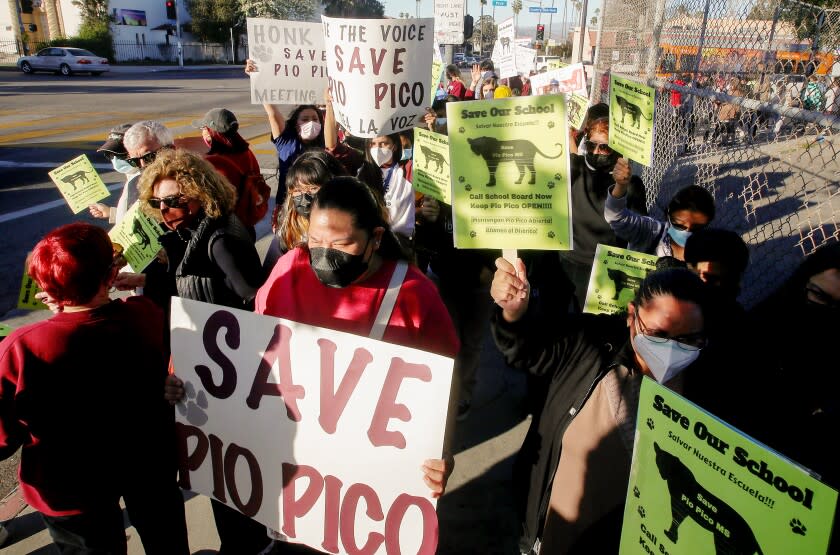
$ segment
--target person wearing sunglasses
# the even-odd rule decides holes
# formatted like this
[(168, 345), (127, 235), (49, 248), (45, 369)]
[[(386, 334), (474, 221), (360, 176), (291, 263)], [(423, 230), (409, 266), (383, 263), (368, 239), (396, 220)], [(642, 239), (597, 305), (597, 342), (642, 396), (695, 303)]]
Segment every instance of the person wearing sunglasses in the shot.
[(520, 553), (617, 553), (627, 493), (641, 378), (651, 378), (713, 412), (720, 408), (715, 400), (720, 383), (705, 380), (706, 365), (700, 355), (707, 346), (707, 287), (688, 269), (665, 269), (649, 273), (623, 315), (563, 314), (546, 315), (530, 308), (529, 284), (524, 263), (518, 258), (515, 266), (499, 257), (490, 293), (497, 305), (492, 320), (493, 337), (509, 365), (545, 378), (546, 402), (535, 415), (514, 467), (514, 483), (523, 494), (519, 508), (521, 521)]
[(174, 148), (174, 139), (171, 131), (158, 121), (147, 120), (133, 124), (124, 134), (123, 142), (128, 155), (126, 161), (130, 166), (141, 170), (153, 162), (158, 153), (162, 150)]
[(115, 171), (126, 176), (126, 181), (116, 207), (110, 207), (102, 203), (94, 203), (89, 206), (89, 212), (93, 217), (101, 219), (108, 219), (109, 223), (114, 224), (120, 222), (130, 206), (137, 200), (138, 194), (137, 184), (139, 180), (139, 169), (127, 163), (128, 153), (124, 145), (124, 135), (133, 124), (127, 123), (115, 127), (110, 130), (105, 142), (97, 149), (112, 165)]
[(20, 452), (20, 484), (25, 501), (41, 514), (59, 553), (127, 553), (121, 496), (146, 553), (189, 554), (183, 498), (176, 480), (174, 415), (162, 395), (167, 374), (167, 330), (163, 311), (147, 298), (109, 299), (109, 289), (117, 274), (113, 246), (105, 230), (93, 224), (74, 223), (52, 230), (36, 245), (28, 261), (28, 273), (59, 308), (51, 318), (16, 329), (0, 343), (0, 461)]
[(616, 184), (611, 189), (604, 208), (604, 217), (618, 237), (626, 241), (629, 249), (659, 256), (672, 256), (679, 260), (685, 260), (685, 245), (692, 233), (708, 226), (715, 217), (715, 201), (711, 193), (699, 185), (690, 185), (679, 190), (671, 199), (667, 208), (667, 219), (663, 221), (636, 213), (627, 207), (627, 185), (621, 180), (616, 180)]

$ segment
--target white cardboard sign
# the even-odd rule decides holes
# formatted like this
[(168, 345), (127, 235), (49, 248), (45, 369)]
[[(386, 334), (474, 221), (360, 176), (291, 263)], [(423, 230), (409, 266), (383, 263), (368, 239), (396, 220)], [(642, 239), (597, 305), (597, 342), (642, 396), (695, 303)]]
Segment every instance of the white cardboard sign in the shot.
[(454, 44), (461, 45), (464, 41), (464, 26), (465, 0), (435, 0), (434, 7), (435, 35), (439, 44)]
[(408, 19), (342, 19), (322, 16), (327, 53), (328, 70), (334, 110), (338, 121), (353, 136), (368, 137), (395, 133), (422, 124), (425, 108), (431, 105), (436, 91), (430, 90), (429, 71), (433, 61), (434, 22), (432, 18)]
[[(586, 85), (586, 76), (584, 68), (582, 64), (578, 63), (536, 74), (530, 78), (532, 89), (534, 95), (563, 93), (574, 93), (584, 96), (588, 96)], [(555, 79), (558, 83), (555, 91), (550, 82)]]
[(249, 58), (257, 63), (258, 71), (250, 74), (251, 82), (251, 104), (279, 104), (283, 105), (316, 104), (322, 102), (327, 84), (327, 62), (322, 27), (318, 22), (288, 21), (265, 18), (247, 18)]
[(277, 531), (290, 540), (333, 553), (435, 553), (438, 534), (436, 504), (424, 482), (421, 466), (425, 459), (441, 457), (452, 372), (453, 360), (442, 356), (358, 336), (195, 301), (172, 298), (171, 337), (175, 373), (185, 382), (186, 396), (178, 406), (177, 420), (182, 486), (217, 499)]
[(516, 58), (514, 20), (512, 17), (499, 23), (498, 28), (499, 58), (498, 70), (500, 78), (508, 78), (517, 75)]

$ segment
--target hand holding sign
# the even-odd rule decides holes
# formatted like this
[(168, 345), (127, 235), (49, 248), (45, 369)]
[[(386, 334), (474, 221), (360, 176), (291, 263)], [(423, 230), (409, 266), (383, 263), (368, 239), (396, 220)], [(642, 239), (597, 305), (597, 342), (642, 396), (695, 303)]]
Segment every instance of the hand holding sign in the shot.
[(529, 290), (530, 286), (527, 280), (525, 265), (521, 259), (517, 258), (514, 266), (503, 258), (499, 258), (495, 261), (497, 269), (491, 285), (491, 296), (503, 311), (502, 315), (507, 322), (516, 322), (524, 315), (527, 310), (529, 302)]

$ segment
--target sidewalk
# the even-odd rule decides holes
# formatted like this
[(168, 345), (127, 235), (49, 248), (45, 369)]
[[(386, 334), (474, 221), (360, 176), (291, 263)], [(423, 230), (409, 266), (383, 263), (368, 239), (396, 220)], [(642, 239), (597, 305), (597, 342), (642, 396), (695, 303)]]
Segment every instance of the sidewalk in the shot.
[[(519, 448), (530, 421), (521, 414), (525, 393), (525, 377), (505, 365), (490, 336), (488, 325), (485, 336), (471, 416), (457, 425), (455, 438), (456, 464), (445, 494), (438, 504), (440, 539), (437, 553), (442, 555), (469, 554), (518, 554), (517, 543), (518, 526), (514, 508), (510, 479), (514, 457)], [(25, 504), (15, 489), (0, 505), (0, 520), (9, 519), (6, 524), (11, 536), (8, 543), (0, 551), (4, 555), (46, 554), (52, 552), (49, 547), (51, 540), (38, 514)], [(218, 548), (218, 540), (208, 497), (185, 492), (186, 511), (191, 553), (212, 552)], [(49, 317), (48, 311), (13, 311), (0, 318), (0, 323), (17, 327)], [(126, 527), (129, 540), (129, 555), (143, 555), (142, 546), (134, 528)], [(264, 236), (257, 244), (261, 257), (269, 244)]]

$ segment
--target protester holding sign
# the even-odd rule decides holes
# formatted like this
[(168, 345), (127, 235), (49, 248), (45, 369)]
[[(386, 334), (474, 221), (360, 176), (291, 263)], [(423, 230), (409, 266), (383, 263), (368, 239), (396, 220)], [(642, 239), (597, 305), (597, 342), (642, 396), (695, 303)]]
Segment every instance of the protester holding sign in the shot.
[(235, 205), (235, 193), (226, 180), (207, 162), (194, 154), (181, 150), (170, 150), (158, 155), (153, 164), (145, 168), (141, 178), (140, 200), (148, 214), (158, 220), (170, 231), (159, 239), (166, 254), (168, 269), (166, 274), (141, 274), (121, 273), (115, 284), (122, 289), (149, 286), (162, 293), (161, 304), (168, 306), (168, 297), (172, 295), (241, 308), (250, 306), (257, 289), (263, 281), (263, 275), (254, 244), (246, 228), (232, 212)]
[(532, 554), (541, 540), (540, 553), (617, 553), (628, 483), (641, 376), (649, 376), (704, 406), (712, 405), (719, 383), (706, 381), (696, 361), (707, 342), (705, 287), (698, 277), (683, 269), (657, 271), (647, 275), (626, 314), (604, 316), (587, 314), (541, 318), (529, 309), (529, 286), (523, 262), (518, 259), (515, 267), (501, 258), (490, 291), (498, 306), (493, 319), (494, 339), (510, 365), (546, 377), (547, 397), (539, 419), (535, 418), (518, 458), (514, 479), (521, 489), (522, 531), (519, 551)]
[(112, 163), (114, 170), (126, 176), (126, 181), (116, 207), (110, 207), (102, 203), (94, 203), (89, 206), (89, 212), (94, 218), (108, 219), (109, 223), (118, 223), (138, 197), (139, 192), (137, 185), (139, 178), (139, 170), (127, 162), (128, 152), (123, 143), (123, 139), (126, 132), (133, 124), (126, 123), (113, 128), (109, 132), (105, 142), (96, 150)]
[(627, 183), (616, 180), (615, 186), (611, 188), (604, 206), (604, 217), (618, 237), (627, 241), (629, 249), (661, 256), (673, 256), (679, 260), (683, 260), (686, 241), (694, 231), (704, 228), (713, 220), (715, 213), (714, 197), (705, 188), (695, 185), (687, 186), (676, 193), (668, 204), (668, 220), (664, 222), (634, 212), (627, 207)]
[[(280, 259), (256, 299), (256, 312), (312, 325), (380, 339), (388, 342), (454, 357), (459, 349), (458, 340), (447, 312), (433, 284), (415, 267), (408, 265), (406, 255), (382, 214), (377, 201), (366, 185), (351, 177), (338, 177), (323, 185), (314, 196), (306, 245), (294, 249)], [(423, 463), (427, 483), (435, 496), (442, 495), (454, 461), (447, 454), (448, 461), (430, 460)]]
[(104, 229), (78, 222), (55, 229), (37, 244), (30, 259), (29, 274), (62, 310), (49, 319), (16, 329), (0, 345), (0, 461), (22, 449), (20, 472), (21, 489), (26, 502), (41, 513), (55, 544), (62, 553), (127, 553), (126, 537), (120, 498), (124, 500), (130, 520), (139, 533), (146, 553), (189, 554), (183, 499), (176, 482), (174, 417), (161, 395), (167, 370), (164, 319), (163, 312), (147, 299), (139, 297), (110, 301), (108, 291), (116, 276), (113, 247)]

